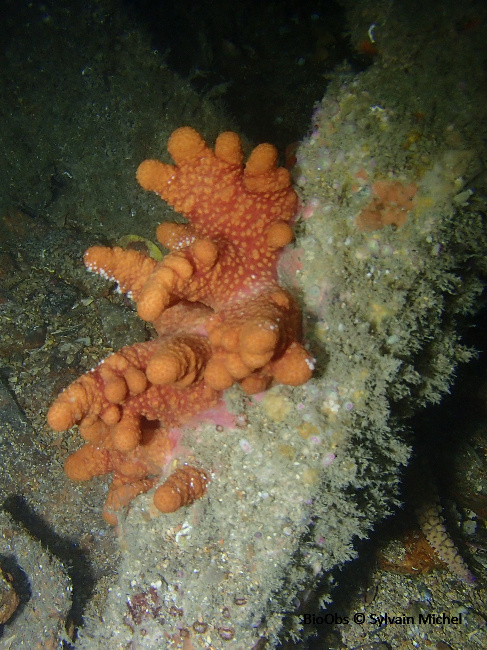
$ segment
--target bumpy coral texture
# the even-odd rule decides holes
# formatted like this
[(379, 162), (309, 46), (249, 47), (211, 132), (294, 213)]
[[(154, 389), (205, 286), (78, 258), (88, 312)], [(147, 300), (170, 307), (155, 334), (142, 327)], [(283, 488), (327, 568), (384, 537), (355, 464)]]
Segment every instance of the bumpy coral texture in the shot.
[(417, 512), (418, 520), (422, 531), (428, 542), (436, 552), (443, 562), (447, 565), (451, 572), (465, 582), (470, 583), (475, 582), (475, 576), (472, 574), (467, 565), (446, 529), (441, 507), (439, 503), (433, 498), (429, 503), (423, 505)]
[[(123, 348), (73, 383), (58, 398), (48, 412), (48, 423), (58, 432), (77, 424), (86, 444), (66, 459), (65, 471), (72, 480), (84, 480), (112, 472), (113, 478), (104, 509), (105, 520), (116, 524), (118, 511), (137, 495), (152, 489), (177, 455), (181, 428), (191, 417), (217, 405), (223, 390), (238, 382), (247, 393), (261, 392), (274, 382), (297, 386), (310, 379), (313, 360), (299, 342), (301, 315), (293, 297), (278, 284), (276, 268), (279, 250), (293, 239), (289, 223), (295, 214), (297, 200), (286, 169), (276, 167), (277, 153), (274, 147), (264, 143), (253, 150), (244, 167), (240, 138), (229, 131), (218, 136), (213, 152), (195, 130), (186, 126), (174, 131), (167, 145), (175, 166), (152, 160), (143, 161), (136, 175), (141, 187), (155, 192), (189, 220), (188, 224), (162, 223), (157, 230), (158, 240), (171, 251), (159, 262), (138, 251), (94, 246), (84, 254), (86, 268), (114, 281), (134, 300), (139, 317), (152, 323), (158, 335), (154, 340)], [(207, 489), (208, 473), (184, 464), (156, 490), (155, 505), (166, 513), (201, 497)]]

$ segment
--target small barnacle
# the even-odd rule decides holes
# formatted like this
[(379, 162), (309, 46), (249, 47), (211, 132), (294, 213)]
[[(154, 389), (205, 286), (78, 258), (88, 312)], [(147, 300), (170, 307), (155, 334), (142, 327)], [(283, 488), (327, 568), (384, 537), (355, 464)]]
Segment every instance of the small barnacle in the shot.
[(247, 603), (247, 599), (243, 597), (235, 597), (234, 600), (235, 605), (240, 606), (242, 606), (246, 604)]
[(199, 634), (203, 634), (207, 631), (208, 627), (208, 624), (202, 621), (198, 621), (200, 620), (194, 622), (192, 628), (193, 626), (194, 631)]
[(181, 608), (179, 608), (174, 605), (172, 605), (169, 610), (169, 614), (172, 616), (176, 617), (177, 616), (182, 617), (184, 613), (184, 610)]
[(156, 619), (163, 623), (164, 621), (160, 616), (162, 608), (157, 591), (154, 587), (150, 587), (148, 591), (135, 594), (127, 599), (127, 606), (131, 620), (136, 625), (140, 625), (143, 620)]
[(176, 543), (179, 544), (182, 538), (185, 537), (189, 539), (191, 537), (190, 532), (192, 528), (192, 527), (186, 520), (181, 526), (174, 538)]
[(234, 628), (227, 626), (221, 626), (218, 630), (219, 635), (222, 640), (230, 640), (234, 638), (235, 632)]
[(238, 414), (235, 419), (235, 426), (238, 428), (244, 428), (247, 426), (248, 422), (248, 416), (244, 413), (240, 414)]

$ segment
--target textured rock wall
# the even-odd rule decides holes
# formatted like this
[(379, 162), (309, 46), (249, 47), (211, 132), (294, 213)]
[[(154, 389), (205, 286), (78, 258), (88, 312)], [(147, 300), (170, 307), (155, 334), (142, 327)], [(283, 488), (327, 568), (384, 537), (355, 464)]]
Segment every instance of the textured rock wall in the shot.
[(187, 643), (187, 647), (258, 648), (265, 638), (273, 648), (283, 631), (298, 636), (309, 590), (319, 589), (323, 603), (330, 597), (331, 572), (355, 555), (354, 541), (366, 534), (396, 503), (401, 468), (408, 460), (409, 448), (402, 436), (409, 415), (419, 407), (439, 400), (452, 383), (456, 367), (472, 355), (461, 343), (461, 326), (479, 305), (485, 238), (480, 215), (479, 160), (484, 152), (475, 121), (486, 116), (479, 92), (481, 73), (474, 54), (483, 34), (466, 32), (449, 16), (431, 38), (434, 17), (421, 14), (402, 16), (387, 4), (353, 3), (350, 15), (352, 37), (358, 45), (372, 34), (376, 48), (374, 65), (358, 76), (345, 67), (337, 72), (322, 101), (315, 107), (310, 132), (298, 150), (294, 177), (303, 197), (295, 244), (281, 258), (281, 277), (300, 296), (305, 314), (306, 337), (318, 363), (313, 381), (294, 390), (277, 386), (260, 399), (246, 399), (235, 389), (226, 396), (241, 425), (230, 431), (207, 425), (186, 433), (197, 456), (213, 470), (208, 496), (189, 510), (162, 517), (155, 516), (148, 497), (140, 498), (119, 529), (120, 541), (124, 551), (118, 581), (109, 596), (102, 626), (94, 623), (81, 633), (80, 648), (104, 647), (107, 639), (140, 648)]
[[(161, 202), (138, 194), (133, 174), (141, 158), (164, 151), (168, 133), (183, 121), (203, 131), (208, 140), (228, 124), (153, 55), (146, 37), (118, 17), (109, 1), (80, 15), (80, 29), (59, 4), (49, 13), (31, 2), (17, 23), (10, 12), (6, 23), (13, 38), (2, 63), (3, 111), (10, 121), (2, 133), (4, 183), (0, 267), (2, 286), (2, 360), (9, 386), (0, 415), (3, 470), (0, 491), (3, 499), (22, 494), (43, 522), (63, 537), (65, 548), (81, 543), (95, 570), (68, 571), (7, 515), (0, 521), (3, 537), (1, 552), (25, 573), (35, 594), (2, 630), (7, 644), (41, 639), (38, 624), (50, 619), (49, 640), (60, 641), (71, 598), (86, 621), (75, 647), (183, 647), (249, 648), (267, 638), (271, 647), (284, 632), (298, 635), (310, 592), (316, 590), (324, 601), (330, 598), (334, 570), (356, 554), (354, 543), (396, 504), (401, 469), (410, 453), (402, 434), (409, 415), (422, 406), (439, 400), (452, 382), (457, 364), (470, 358), (459, 333), (479, 304), (485, 240), (480, 214), (485, 211), (484, 145), (485, 85), (481, 64), (487, 40), (475, 3), (459, 9), (440, 2), (441, 10), (428, 13), (426, 4), (369, 2), (346, 2), (353, 45), (372, 56), (370, 69), (360, 74), (345, 67), (337, 71), (310, 121), (310, 131), (299, 148), (294, 176), (303, 198), (296, 241), (281, 261), (281, 277), (299, 297), (305, 314), (306, 339), (318, 362), (314, 379), (301, 389), (274, 388), (260, 399), (246, 399), (235, 389), (226, 396), (239, 425), (234, 429), (205, 425), (187, 432), (189, 447), (213, 474), (207, 497), (189, 509), (161, 517), (151, 509), (151, 495), (139, 498), (117, 530), (121, 560), (119, 565), (101, 519), (104, 485), (72, 486), (62, 474), (62, 460), (80, 441), (75, 435), (53, 440), (43, 414), (59, 388), (134, 335), (134, 316), (81, 269), (81, 253), (98, 239), (136, 232), (149, 238), (162, 215)], [(28, 63), (17, 45), (17, 31), (31, 43)], [(96, 579), (90, 610), (83, 595)], [(13, 243), (6, 254), (3, 241), (11, 230)], [(10, 409), (14, 394), (25, 412)], [(35, 429), (23, 426), (25, 413)], [(12, 204), (21, 212), (5, 213)]]

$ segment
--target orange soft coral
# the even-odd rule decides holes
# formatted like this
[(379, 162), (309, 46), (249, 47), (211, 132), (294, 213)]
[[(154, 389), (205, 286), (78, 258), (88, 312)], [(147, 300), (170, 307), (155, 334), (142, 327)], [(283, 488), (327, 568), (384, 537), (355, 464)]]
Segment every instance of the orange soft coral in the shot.
[[(165, 313), (165, 323), (170, 335), (160, 336), (156, 340), (125, 347), (106, 359), (94, 369), (73, 382), (58, 398), (48, 411), (48, 423), (56, 431), (66, 430), (76, 423), (86, 444), (67, 458), (65, 468), (66, 475), (73, 480), (86, 481), (96, 476), (112, 473), (112, 481), (103, 512), (104, 518), (113, 525), (117, 520), (117, 512), (137, 495), (151, 489), (158, 480), (165, 465), (172, 460), (174, 450), (178, 443), (179, 427), (187, 422), (192, 416), (215, 406), (220, 394), (200, 379), (191, 363), (194, 355), (200, 355), (199, 362), (208, 356), (210, 348), (206, 338), (194, 333), (207, 315), (207, 310), (199, 306), (177, 305)], [(175, 374), (169, 382), (154, 382), (149, 370), (154, 361), (159, 364), (162, 356), (168, 359), (167, 367)], [(189, 386), (178, 381), (178, 377), (186, 372), (193, 380)], [(189, 371), (186, 356), (190, 358)], [(182, 367), (176, 370), (179, 361)]]
[[(87, 445), (67, 459), (66, 471), (72, 479), (83, 480), (113, 471), (113, 481), (105, 510), (107, 520), (114, 521), (116, 511), (137, 494), (149, 490), (169, 460), (175, 445), (168, 432), (195, 414), (213, 406), (222, 391), (237, 381), (248, 394), (261, 391), (274, 381), (299, 386), (311, 377), (312, 359), (300, 343), (301, 316), (294, 298), (278, 284), (276, 267), (279, 250), (293, 239), (289, 223), (294, 215), (297, 201), (287, 170), (276, 167), (277, 152), (273, 146), (264, 143), (253, 150), (244, 168), (240, 138), (232, 132), (219, 135), (213, 152), (195, 130), (186, 126), (173, 132), (168, 147), (176, 166), (148, 159), (141, 164), (136, 175), (143, 188), (154, 191), (189, 219), (189, 225), (164, 223), (156, 230), (159, 241), (172, 251), (159, 263), (139, 251), (97, 246), (89, 249), (83, 258), (88, 269), (117, 282), (120, 289), (135, 301), (139, 317), (152, 323), (158, 335), (157, 340), (128, 347), (106, 359), (98, 368), (74, 382), (53, 404), (47, 418), (54, 430), (65, 430), (77, 422)], [(182, 506), (205, 492), (194, 475), (195, 487), (180, 501)]]
[(295, 214), (297, 200), (287, 170), (276, 167), (277, 153), (273, 145), (263, 144), (255, 148), (244, 167), (240, 140), (236, 134), (227, 132), (219, 135), (213, 152), (193, 128), (183, 127), (175, 131), (169, 140), (168, 149), (177, 165), (173, 166), (147, 159), (139, 166), (137, 177), (143, 188), (154, 191), (189, 219), (189, 225), (163, 223), (157, 229), (157, 237), (171, 252), (158, 264), (139, 253), (101, 247), (90, 248), (85, 255), (85, 264), (91, 270), (117, 280), (122, 291), (129, 293), (136, 303), (139, 316), (158, 327), (158, 319), (170, 305), (183, 300), (203, 303), (215, 312), (206, 324), (213, 351), (212, 358), (205, 370), (205, 380), (217, 390), (226, 389), (238, 380), (249, 393), (264, 389), (273, 379), (294, 385), (302, 383), (311, 376), (311, 359), (297, 341), (300, 335), (300, 314), (294, 299), (277, 284), (276, 266), (279, 249), (291, 241), (292, 233), (289, 222)]

